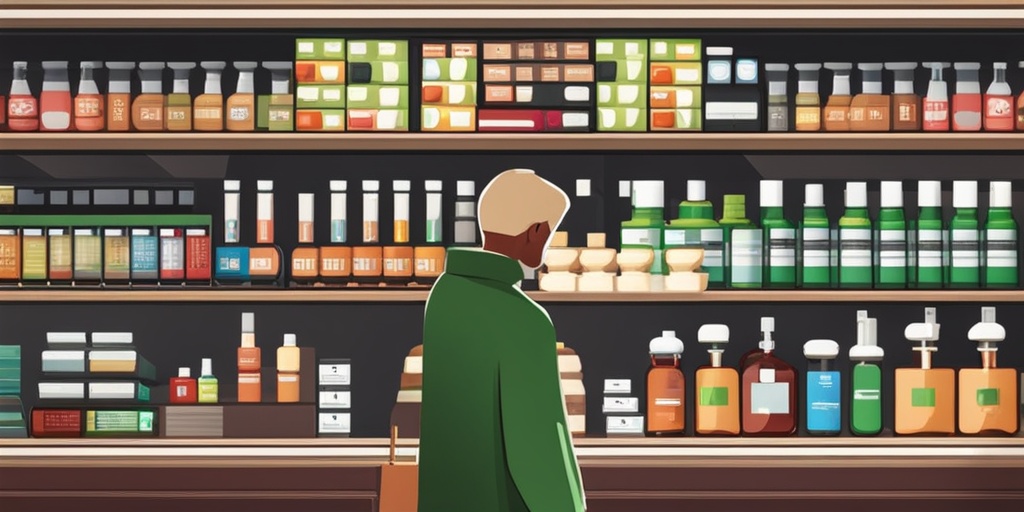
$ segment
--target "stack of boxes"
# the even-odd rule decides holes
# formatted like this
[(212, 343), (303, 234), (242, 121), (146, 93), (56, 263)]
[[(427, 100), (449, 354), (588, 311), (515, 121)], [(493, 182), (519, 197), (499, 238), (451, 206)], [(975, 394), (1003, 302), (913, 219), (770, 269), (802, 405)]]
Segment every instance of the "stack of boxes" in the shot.
[(651, 131), (700, 131), (702, 127), (702, 54), (701, 39), (652, 39), (650, 44), (651, 62), (650, 85), (650, 123)]
[(515, 41), (511, 42), (487, 42), (483, 44), (483, 78), (484, 84), (483, 107), (479, 113), (479, 130), (496, 132), (585, 132), (592, 131), (592, 118), (595, 90), (595, 73), (589, 41), (546, 42)]
[(320, 359), (318, 367), (318, 408), (317, 437), (349, 437), (351, 433), (351, 363), (349, 359)]
[(412, 348), (405, 359), (401, 376), (400, 387), (394, 408), (392, 410), (390, 425), (398, 427), (399, 436), (407, 438), (418, 438), (420, 433), (420, 418), (422, 395), (423, 373), (423, 344)]
[(367, 41), (348, 41), (348, 131), (409, 131), (409, 41), (396, 41), (367, 40)]
[(604, 132), (647, 132), (648, 102), (648, 40), (629, 40), (603, 39), (596, 42), (596, 77), (598, 82), (597, 109), (598, 113), (597, 130)]
[(602, 411), (606, 418), (606, 435), (614, 436), (642, 437), (644, 433), (644, 418), (639, 409), (639, 398), (631, 396), (631, 379), (605, 379), (604, 384), (604, 394)]
[(571, 435), (583, 437), (586, 433), (586, 400), (581, 361), (579, 355), (572, 349), (559, 342), (557, 346), (557, 356), (561, 387), (567, 415), (567, 424)]
[(21, 390), (21, 347), (17, 345), (0, 345), (0, 438), (27, 438), (27, 428), (20, 396)]
[(296, 77), (295, 102), (296, 111), (295, 126), (297, 131), (345, 131), (346, 85), (345, 39), (330, 39), (298, 39), (296, 43), (296, 54), (295, 73)]
[(422, 48), (422, 57), (421, 130), (425, 132), (469, 132), (476, 131), (476, 117), (478, 70), (478, 43), (423, 43)]

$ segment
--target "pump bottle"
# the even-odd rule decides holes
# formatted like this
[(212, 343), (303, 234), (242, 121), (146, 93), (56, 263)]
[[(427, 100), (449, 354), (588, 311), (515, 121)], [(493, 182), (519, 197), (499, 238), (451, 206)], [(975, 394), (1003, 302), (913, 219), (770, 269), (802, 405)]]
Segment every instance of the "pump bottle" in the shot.
[(851, 182), (846, 185), (845, 196), (845, 211), (839, 222), (839, 265), (838, 276), (840, 288), (872, 288), (872, 227), (867, 205), (867, 184), (863, 182)]
[(783, 182), (779, 180), (762, 180), (760, 184), (761, 222), (764, 232), (764, 253), (763, 282), (766, 288), (794, 288), (796, 284), (796, 232), (795, 225), (783, 215)]
[(100, 93), (94, 77), (95, 70), (103, 67), (103, 62), (81, 62), (80, 66), (81, 72), (78, 91), (75, 101), (74, 121), (76, 131), (100, 131), (105, 127), (104, 98)]
[(205, 61), (200, 63), (206, 74), (204, 92), (195, 99), (193, 106), (193, 122), (195, 131), (222, 131), (224, 127), (223, 110), (223, 99), (221, 87), (221, 81), (222, 73), (226, 66), (226, 62), (220, 61)]
[(856, 132), (882, 132), (891, 130), (891, 98), (882, 93), (882, 63), (859, 63), (857, 68), (861, 71), (862, 79), (862, 88), (861, 93), (855, 96), (851, 102), (850, 115), (850, 130)]
[(922, 127), (921, 112), (921, 100), (914, 92), (914, 73), (917, 67), (917, 62), (894, 62), (885, 64), (885, 68), (894, 72), (894, 91), (892, 97), (892, 111), (891, 115), (893, 131), (920, 131)]
[(234, 66), (239, 72), (237, 83), (236, 92), (228, 98), (226, 105), (226, 127), (228, 131), (243, 131), (250, 132), (255, 130), (255, 101), (253, 81), (254, 72), (259, 63), (256, 62), (235, 62)]
[(797, 409), (796, 394), (797, 378), (795, 368), (774, 355), (775, 341), (771, 338), (774, 327), (774, 317), (762, 317), (761, 322), (761, 329), (765, 338), (759, 343), (760, 352), (749, 355), (744, 362), (742, 377), (743, 393), (742, 434), (752, 436), (788, 436), (796, 433), (797, 419)]
[(798, 93), (795, 99), (795, 125), (796, 131), (811, 131), (816, 132), (821, 130), (821, 105), (819, 91), (819, 71), (822, 64), (814, 63), (801, 63), (794, 66), (798, 73)]
[(983, 100), (980, 87), (979, 77), (980, 63), (955, 63), (954, 67), (957, 76), (956, 91), (953, 97), (952, 110), (952, 125), (953, 131), (981, 131), (983, 122)]
[(841, 373), (834, 368), (834, 361), (838, 357), (839, 347), (835, 340), (817, 339), (806, 342), (803, 349), (808, 362), (806, 390), (806, 428), (809, 434), (819, 436), (836, 436), (841, 432), (841, 402), (842, 390)]
[(982, 321), (973, 326), (967, 335), (970, 340), (978, 343), (978, 350), (981, 354), (982, 368), (962, 368), (959, 372), (959, 390), (958, 394), (959, 428), (961, 433), (969, 435), (1015, 435), (1019, 429), (1019, 401), (1018, 397), (1019, 383), (1017, 370), (1013, 368), (996, 368), (997, 343), (1005, 341), (1006, 333), (1004, 327), (996, 322), (994, 307), (982, 307)]
[(822, 184), (806, 184), (805, 189), (805, 198), (800, 230), (798, 253), (798, 279), (800, 288), (828, 288), (831, 284), (831, 225), (825, 209), (824, 198), (824, 188)]
[(649, 346), (651, 365), (647, 373), (647, 434), (651, 436), (668, 436), (681, 435), (684, 431), (685, 409), (685, 380), (680, 367), (680, 361), (684, 346), (682, 341), (675, 337), (675, 331), (663, 331), (661, 336), (653, 339)]
[(725, 346), (729, 341), (729, 326), (718, 324), (705, 324), (698, 329), (698, 342), (709, 346), (710, 365), (701, 367), (697, 370), (695, 378), (696, 397), (695, 416), (695, 430), (698, 435), (740, 435), (740, 397), (739, 374), (734, 368), (722, 366), (722, 356)]
[(984, 268), (983, 283), (986, 288), (1017, 288), (1019, 283), (1018, 264), (1019, 257), (1018, 236), (1018, 227), (1012, 212), (1012, 189), (1010, 181), (994, 181), (990, 183), (989, 207), (984, 230), (983, 264)]
[(856, 436), (875, 436), (881, 432), (883, 423), (882, 376), (880, 364), (884, 357), (884, 350), (877, 345), (877, 324), (876, 319), (868, 317), (868, 311), (857, 311), (857, 344), (849, 350), (849, 358), (853, 363), (851, 383), (850, 431)]
[(890, 288), (901, 289), (907, 287), (907, 262), (906, 223), (904, 215), (902, 181), (882, 181), (881, 186), (881, 207), (878, 218), (876, 237), (875, 283), (877, 288)]
[(948, 271), (948, 283), (951, 288), (978, 288), (980, 284), (980, 265), (979, 224), (977, 208), (977, 181), (954, 181), (953, 198), (955, 213), (950, 223), (950, 267)]
[(166, 99), (162, 87), (165, 62), (140, 62), (138, 68), (138, 73), (141, 84), (141, 93), (132, 101), (131, 112), (132, 127), (138, 131), (163, 131), (166, 127), (166, 121), (164, 116), (166, 105)]
[(1014, 131), (1014, 118), (1012, 90), (1006, 80), (1007, 63), (1003, 62), (993, 63), (994, 79), (986, 91), (984, 98), (984, 131)]
[(174, 78), (172, 92), (167, 96), (165, 117), (168, 131), (192, 131), (192, 99), (190, 91), (190, 78), (191, 70), (195, 68), (195, 62), (170, 62), (166, 65), (173, 70)]
[(936, 308), (925, 308), (925, 322), (908, 324), (904, 334), (907, 340), (919, 344), (913, 349), (920, 353), (920, 368), (898, 368), (895, 373), (895, 432), (900, 435), (951, 435), (955, 433), (955, 372), (950, 368), (932, 368), (932, 356), (938, 350), (934, 343), (939, 339), (940, 325), (936, 321)]

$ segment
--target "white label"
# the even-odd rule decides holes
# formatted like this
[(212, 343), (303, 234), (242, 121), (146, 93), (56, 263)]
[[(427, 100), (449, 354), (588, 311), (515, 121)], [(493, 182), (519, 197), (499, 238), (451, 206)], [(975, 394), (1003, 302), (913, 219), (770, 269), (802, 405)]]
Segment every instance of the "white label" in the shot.
[(944, 232), (940, 230), (932, 230), (919, 230), (917, 233), (917, 266), (920, 268), (941, 268), (944, 263), (943, 239)]
[(351, 391), (319, 391), (319, 407), (322, 409), (351, 409)]
[(655, 398), (655, 406), (679, 407), (683, 404), (679, 398)]
[(904, 231), (900, 230), (879, 230), (879, 265), (882, 267), (907, 267), (907, 254), (906, 235)]
[(325, 434), (349, 434), (351, 429), (351, 414), (347, 412), (319, 412), (318, 433)]
[(346, 386), (351, 384), (351, 364), (319, 364), (319, 385), (326, 385)]
[(759, 113), (759, 104), (755, 102), (707, 102), (705, 105), (705, 118), (708, 120), (757, 120)]
[(840, 230), (840, 267), (871, 267), (872, 263), (871, 254), (871, 231), (868, 229), (858, 229), (844, 228)]
[(775, 369), (771, 368), (760, 368), (759, 371), (759, 382), (764, 383), (774, 383), (776, 375)]
[(644, 416), (606, 416), (606, 432), (609, 434), (642, 434), (644, 427)]
[(792, 267), (796, 265), (796, 258), (795, 229), (785, 228), (781, 229), (778, 228), (769, 230), (768, 250), (769, 251), (768, 258), (769, 265), (773, 267)]
[(605, 396), (607, 397), (603, 397), (603, 403), (602, 412), (606, 414), (609, 413), (632, 413), (639, 412), (639, 399), (634, 397)]
[(1016, 268), (1018, 264), (1017, 234), (1015, 230), (997, 229), (991, 229), (986, 231), (986, 265), (990, 267), (1007, 268)]
[(821, 267), (826, 268), (830, 267), (830, 230), (827, 228), (803, 228), (803, 263), (804, 267)]
[(622, 229), (621, 242), (622, 246), (629, 245), (641, 245), (654, 247), (660, 245), (660, 231), (656, 229)]
[(753, 383), (751, 389), (750, 410), (752, 414), (789, 414), (790, 410), (789, 389), (789, 383)]
[(762, 231), (758, 229), (736, 229), (731, 232), (730, 256), (731, 280), (733, 284), (752, 283), (760, 283), (762, 274)]
[(605, 379), (604, 384), (604, 394), (631, 394), (631, 379)]
[(980, 265), (979, 256), (979, 234), (976, 230), (954, 229), (951, 232), (951, 260), (952, 267), (967, 268), (976, 268)]

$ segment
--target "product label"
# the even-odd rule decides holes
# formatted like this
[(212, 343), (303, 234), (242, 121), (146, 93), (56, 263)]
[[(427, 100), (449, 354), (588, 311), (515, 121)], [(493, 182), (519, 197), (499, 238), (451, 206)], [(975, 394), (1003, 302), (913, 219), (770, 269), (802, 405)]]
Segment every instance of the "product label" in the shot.
[(1000, 404), (999, 388), (983, 388), (977, 390), (976, 397), (976, 402), (978, 406), (986, 407), (997, 406)]
[(731, 284), (760, 284), (762, 279), (762, 231), (758, 229), (736, 229), (731, 232), (730, 254)]
[(916, 102), (899, 102), (897, 106), (897, 117), (896, 121), (903, 123), (907, 123), (916, 122), (918, 118), (917, 106)]
[(187, 252), (187, 274), (185, 278), (195, 280), (202, 280), (210, 278), (211, 262), (211, 248), (210, 237), (202, 235), (191, 235), (186, 238)]
[[(661, 243), (662, 231), (658, 229), (631, 229), (623, 229), (621, 233), (621, 244), (624, 249), (630, 246), (646, 246), (654, 248), (654, 261), (651, 267), (650, 273), (659, 275), (662, 271), (664, 254), (661, 250)], [(456, 232), (458, 232), (458, 225), (456, 225)], [(456, 240), (458, 243), (458, 236)]]
[(951, 232), (951, 261), (952, 267), (969, 268), (975, 268), (979, 267), (979, 234), (976, 230), (962, 229), (953, 229)]
[(157, 237), (153, 236), (133, 236), (132, 241), (131, 272), (138, 277), (147, 277), (152, 278), (156, 277), (158, 271), (159, 249)]
[(702, 268), (718, 268), (723, 266), (723, 230), (714, 228), (707, 228), (703, 229), (674, 229), (666, 230), (664, 236), (666, 249), (679, 247), (698, 248), (704, 249), (704, 256)]
[(28, 280), (39, 280), (46, 279), (47, 261), (47, 247), (46, 238), (42, 236), (25, 236), (23, 239), (24, 248), (23, 246), (22, 278)]
[(830, 265), (830, 230), (827, 228), (804, 228), (802, 231), (803, 240), (802, 253), (803, 267), (815, 267), (828, 268)]
[(926, 230), (922, 229), (917, 231), (917, 266), (921, 268), (941, 268), (943, 265), (943, 255), (944, 251), (943, 236), (943, 231), (939, 230)]
[(729, 387), (701, 387), (700, 392), (699, 405), (704, 406), (729, 406)]
[(789, 414), (790, 410), (789, 391), (789, 383), (753, 383), (751, 389), (750, 412), (753, 414)]
[(105, 251), (104, 255), (105, 259), (105, 273), (108, 278), (115, 278), (122, 277), (127, 278), (130, 270), (130, 249), (129, 238), (125, 236), (119, 236), (115, 237), (107, 237)]
[(64, 280), (71, 279), (72, 275), (72, 244), (71, 237), (67, 235), (54, 235), (49, 237), (49, 278), (56, 280)]
[(170, 107), (170, 105), (167, 109), (167, 120), (170, 122), (177, 122), (186, 121), (188, 117), (188, 107)]
[(948, 123), (949, 106), (948, 101), (940, 101), (926, 100), (924, 103), (924, 119), (925, 123), (939, 123), (941, 124)]
[(217, 120), (221, 119), (222, 113), (221, 108), (200, 107), (196, 107), (194, 111), (194, 116), (196, 120)]
[(225, 223), (225, 243), (239, 243), (239, 228), (238, 230), (239, 223), (237, 219), (228, 219)]
[(1003, 119), (1007, 119), (1011, 118), (1013, 114), (1013, 110), (1010, 97), (1001, 96), (986, 96), (986, 105), (985, 116), (989, 118)]
[(911, 398), (911, 407), (935, 407), (936, 392), (935, 388), (913, 388)]
[(102, 267), (102, 247), (100, 237), (95, 235), (78, 235), (76, 234), (74, 238), (74, 270), (75, 278), (98, 278)]
[(907, 252), (906, 233), (901, 230), (879, 230), (879, 263), (881, 267), (897, 267), (902, 268), (907, 266)]
[(841, 394), (841, 377), (839, 372), (832, 371), (826, 372), (810, 371), (807, 375), (808, 380), (807, 401), (807, 428), (812, 431), (838, 431), (841, 427), (841, 414), (840, 410)]
[(112, 94), (108, 96), (108, 101), (109, 113), (108, 111), (110, 129), (127, 129), (127, 125), (129, 118), (128, 107), (129, 109), (129, 96), (120, 94), (116, 95)]
[(188, 393), (188, 386), (183, 385), (179, 385), (174, 387), (175, 397), (180, 399), (186, 397)]
[(251, 112), (249, 107), (245, 106), (234, 106), (230, 109), (229, 116), (230, 121), (247, 121), (250, 117)]
[(789, 131), (788, 110), (788, 106), (769, 105), (768, 110), (768, 132)]
[(38, 116), (37, 103), (36, 98), (29, 96), (10, 96), (8, 103), (8, 118), (12, 120), (17, 119), (21, 119), (34, 118)]
[(775, 267), (794, 267), (796, 264), (796, 247), (795, 230), (787, 228), (769, 229), (768, 252), (768, 261), (770, 266)]
[(795, 112), (795, 117), (798, 130), (803, 129), (818, 129), (815, 127), (820, 127), (820, 121), (821, 109), (818, 107), (805, 107), (797, 106)]
[(97, 97), (84, 98), (80, 97), (75, 100), (75, 117), (100, 117), (102, 113), (101, 106), (101, 100)]
[(871, 231), (868, 229), (850, 228), (841, 228), (840, 233), (839, 255), (841, 267), (871, 267), (872, 263), (871, 250), (872, 246)]
[(19, 238), (17, 235), (4, 235), (0, 237), (0, 278), (7, 279), (16, 280), (20, 277), (21, 265), (20, 257), (21, 253)]
[(1010, 229), (988, 229), (985, 235), (986, 241), (985, 245), (986, 261), (986, 266), (990, 267), (1009, 268), (1016, 268), (1018, 265), (1018, 256), (1017, 231)]
[(163, 120), (163, 107), (152, 108), (154, 107), (141, 107), (139, 110), (139, 121), (150, 121), (157, 122)]
[(160, 253), (161, 269), (162, 272), (173, 271), (184, 271), (184, 242), (182, 238), (178, 237), (161, 237), (160, 244), (161, 249)]
[(333, 243), (345, 243), (347, 231), (347, 222), (343, 219), (335, 219), (331, 221), (331, 230), (330, 241)]

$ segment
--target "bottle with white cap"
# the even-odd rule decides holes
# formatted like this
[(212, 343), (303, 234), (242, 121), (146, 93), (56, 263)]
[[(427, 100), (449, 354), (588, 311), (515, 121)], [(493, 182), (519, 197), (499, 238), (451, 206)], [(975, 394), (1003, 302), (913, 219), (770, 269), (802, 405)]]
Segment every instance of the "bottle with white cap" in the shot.
[(212, 368), (212, 359), (208, 358), (203, 358), (201, 364), (201, 371), (200, 376), (197, 382), (198, 392), (198, 403), (217, 403), (219, 392), (218, 379), (214, 376)]
[(647, 435), (662, 436), (681, 435), (684, 431), (685, 409), (685, 381), (680, 365), (680, 361), (684, 346), (682, 341), (676, 337), (674, 331), (663, 331), (661, 336), (653, 339), (649, 345), (651, 365), (647, 373)]
[(757, 352), (749, 355), (741, 362), (743, 403), (742, 418), (742, 435), (759, 436), (786, 436), (794, 434), (797, 428), (797, 376), (795, 368), (775, 355), (775, 341), (771, 338), (775, 327), (774, 317), (761, 317), (761, 329), (764, 335)]
[(723, 215), (719, 222), (722, 227), (725, 244), (725, 279), (728, 287), (749, 289), (762, 287), (763, 244), (763, 232), (755, 223), (746, 218), (745, 196), (740, 194), (728, 194), (723, 197)]
[(299, 384), (299, 377), (301, 353), (296, 344), (296, 335), (291, 333), (283, 335), (283, 345), (277, 349), (277, 370), (278, 374), (277, 391), (278, 403), (298, 402), (300, 397)]
[(950, 224), (950, 267), (948, 271), (948, 283), (951, 288), (978, 288), (980, 284), (980, 256), (978, 206), (978, 181), (954, 181), (953, 194), (953, 200), (955, 212)]
[(779, 180), (761, 180), (760, 187), (761, 223), (763, 228), (765, 245), (764, 250), (763, 283), (766, 288), (794, 288), (796, 284), (796, 226), (784, 216), (783, 205), (783, 182)]
[(866, 182), (850, 182), (846, 184), (845, 197), (845, 211), (839, 222), (839, 254), (838, 283), (840, 288), (871, 288), (873, 279), (872, 265), (873, 261), (872, 252), (872, 225), (868, 210)]
[(882, 81), (883, 82), (882, 72), (884, 65), (880, 63), (858, 63), (857, 67), (860, 71), (862, 82), (861, 92), (852, 99), (850, 111), (850, 130), (856, 132), (878, 132), (891, 130), (891, 97), (883, 93)]
[(881, 208), (878, 215), (877, 230), (875, 237), (877, 245), (875, 252), (875, 284), (877, 288), (889, 288), (902, 289), (907, 287), (907, 246), (906, 233), (907, 228), (903, 206), (903, 190), (901, 181), (881, 181)]
[(654, 252), (654, 261), (649, 272), (656, 276), (665, 274), (667, 269), (664, 263), (663, 245), (665, 225), (664, 208), (664, 181), (633, 181), (632, 186), (633, 207), (631, 219), (621, 222), (621, 249), (638, 248), (652, 248)]
[(394, 180), (393, 185), (393, 231), (392, 235), (393, 245), (383, 247), (383, 274), (386, 283), (396, 285), (407, 285), (412, 281), (413, 271), (414, 250), (410, 243), (410, 198), (411, 182), (407, 180)]
[(1007, 62), (995, 62), (993, 65), (994, 77), (992, 82), (986, 91), (984, 97), (985, 106), (983, 123), (985, 131), (1013, 131), (1015, 126), (1014, 101), (1011, 88), (1006, 79)]
[(841, 373), (834, 368), (834, 363), (839, 353), (839, 346), (835, 341), (826, 339), (814, 339), (805, 343), (803, 350), (808, 363), (806, 390), (806, 429), (810, 435), (829, 436), (839, 435), (842, 429), (841, 399), (842, 393)]
[(687, 199), (678, 205), (678, 217), (668, 222), (664, 232), (664, 250), (675, 248), (701, 248), (705, 251), (701, 270), (708, 274), (709, 287), (724, 288), (723, 243), (722, 229), (714, 219), (714, 205), (706, 199), (706, 183), (702, 180), (687, 180)]
[(825, 208), (824, 197), (824, 188), (822, 184), (806, 184), (805, 189), (805, 197), (803, 211), (803, 217), (800, 223), (798, 245), (798, 285), (802, 288), (828, 288), (832, 284), (831, 277), (831, 225)]
[(909, 268), (909, 286), (919, 288), (941, 288), (944, 283), (944, 270), (948, 256), (948, 237), (943, 218), (941, 182), (928, 180), (918, 182), (918, 214), (916, 219), (910, 223)]
[(867, 436), (876, 435), (881, 432), (883, 423), (882, 416), (882, 374), (880, 364), (884, 357), (884, 351), (877, 343), (877, 320), (868, 316), (868, 311), (857, 311), (857, 344), (850, 349), (849, 358), (854, 364), (852, 371), (851, 386), (850, 428), (853, 435)]
[(935, 343), (939, 340), (940, 326), (936, 321), (936, 308), (925, 308), (925, 322), (913, 323), (907, 326), (904, 334), (906, 339), (917, 344), (913, 350), (919, 353), (920, 363), (919, 368), (900, 368), (895, 371), (895, 432), (901, 435), (953, 435), (955, 431), (955, 373), (953, 369), (932, 367), (933, 354), (938, 351)]
[(1018, 374), (1016, 368), (998, 368), (996, 360), (997, 344), (1005, 340), (1006, 334), (1005, 328), (996, 322), (996, 312), (994, 307), (983, 307), (981, 322), (976, 324), (969, 330), (968, 337), (971, 341), (977, 342), (982, 361), (981, 368), (961, 368), (958, 376), (959, 388), (958, 397), (959, 429), (962, 434), (975, 435), (1015, 435), (1019, 429)]
[(994, 181), (990, 183), (989, 207), (984, 230), (983, 262), (984, 270), (983, 283), (986, 288), (1017, 288), (1019, 284), (1018, 263), (1019, 258), (1018, 235), (1018, 226), (1012, 214), (1012, 184), (1008, 181)]
[(696, 399), (695, 408), (695, 432), (700, 435), (740, 435), (739, 374), (734, 368), (722, 366), (722, 357), (725, 345), (729, 342), (729, 326), (720, 324), (705, 324), (700, 327), (697, 334), (698, 342), (707, 345), (711, 364), (699, 367), (695, 376)]

